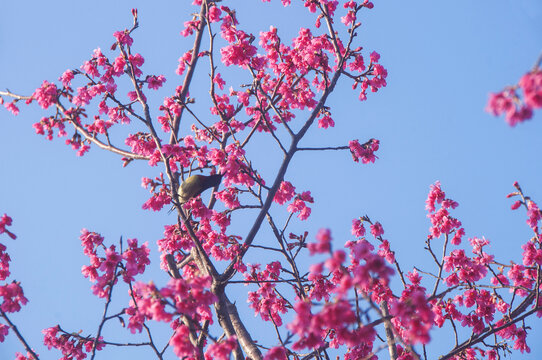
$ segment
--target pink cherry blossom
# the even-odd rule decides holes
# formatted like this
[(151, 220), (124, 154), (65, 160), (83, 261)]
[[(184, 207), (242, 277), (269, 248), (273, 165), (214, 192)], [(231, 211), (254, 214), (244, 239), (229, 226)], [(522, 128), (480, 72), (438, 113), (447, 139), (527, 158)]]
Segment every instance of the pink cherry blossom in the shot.
[(5, 312), (10, 313), (17, 312), (21, 310), (22, 305), (26, 305), (28, 301), (24, 295), (23, 290), (19, 283), (14, 281), (14, 282), (4, 285), (0, 285), (0, 299), (4, 299), (0, 303), (0, 309)]
[(65, 71), (59, 79), (62, 83), (64, 87), (69, 87), (71, 84), (72, 79), (73, 81), (74, 75), (73, 71), (69, 70), (69, 69)]
[(16, 235), (14, 234), (5, 227), (13, 225), (12, 224), (12, 218), (10, 217), (6, 214), (4, 214), (0, 219), (0, 234), (5, 233), (12, 239), (16, 239)]
[(15, 115), (18, 115), (19, 113), (19, 108), (15, 105), (16, 103), (15, 99), (14, 101), (8, 103), (4, 103), (5, 108), (9, 111)]
[(221, 20), (220, 17), (222, 12), (219, 8), (218, 6), (214, 6), (210, 7), (208, 16), (210, 22), (217, 22)]
[(264, 359), (265, 360), (285, 360), (287, 359), (286, 352), (284, 348), (285, 347), (277, 346), (272, 348), (265, 354)]
[(374, 163), (377, 157), (373, 154), (379, 149), (379, 141), (375, 139), (370, 139), (366, 144), (361, 145), (358, 140), (353, 140), (349, 142), (349, 147), (353, 158), (355, 162), (359, 162), (360, 158), (363, 164)]
[(326, 129), (330, 127), (334, 127), (335, 125), (335, 123), (331, 117), (332, 116), (326, 115), (324, 116), (318, 120), (318, 127)]
[(147, 78), (148, 88), (157, 90), (158, 89), (163, 85), (166, 80), (166, 78), (162, 75), (158, 75), (160, 76), (148, 76)]
[(32, 96), (38, 103), (43, 109), (47, 109), (57, 101), (57, 89), (55, 85), (44, 80), (40, 88), (36, 89)]
[(121, 45), (125, 45), (130, 46), (133, 44), (133, 40), (130, 36), (128, 31), (126, 30), (122, 31), (116, 31), (114, 34), (114, 36)]
[(382, 226), (378, 221), (370, 226), (371, 232), (371, 233), (375, 238), (378, 237), (379, 237), (384, 234), (384, 231)]
[[(531, 118), (533, 114), (533, 110), (542, 107), (542, 71), (538, 67), (526, 74), (522, 77), (517, 85), (508, 87), (498, 93), (491, 93), (485, 110), (497, 116), (505, 113), (505, 118), (510, 126), (514, 126)], [(519, 94), (520, 89), (523, 94)]]
[[(55, 348), (61, 351), (64, 356), (64, 358), (69, 359), (83, 360), (87, 357), (86, 353), (90, 353), (94, 345), (95, 339), (91, 338), (84, 338), (71, 334), (63, 333), (58, 326), (53, 327), (42, 330), (44, 337), (44, 344), (48, 349)], [(105, 346), (102, 341), (101, 336), (99, 340), (96, 344), (96, 350), (102, 350)]]
[(297, 195), (293, 202), (287, 207), (288, 212), (294, 213), (298, 213), (298, 218), (302, 220), (306, 220), (311, 214), (311, 209), (305, 203), (313, 203), (314, 201), (311, 195), (310, 196), (310, 191), (307, 191)]
[(231, 336), (225, 340), (211, 344), (207, 349), (205, 353), (205, 360), (209, 360), (213, 359), (220, 360), (229, 360), (232, 352), (237, 346), (237, 340), (235, 336)]
[(293, 198), (295, 194), (295, 188), (290, 182), (286, 181), (282, 181), (279, 188), (275, 194), (274, 198), (273, 200), (279, 204), (282, 205)]
[(331, 248), (331, 240), (332, 242), (331, 234), (329, 229), (320, 229), (316, 236), (317, 243), (309, 243), (307, 246), (311, 254), (312, 255), (316, 253), (325, 253), (330, 252)]
[(6, 280), (8, 276), (9, 278), (10, 272), (9, 267), (9, 263), (11, 259), (9, 255), (6, 251), (7, 247), (0, 243), (0, 281)]
[(4, 342), (5, 338), (8, 334), (9, 332), (9, 326), (2, 324), (0, 324), (0, 343)]
[(352, 226), (351, 231), (352, 235), (353, 235), (359, 238), (364, 236), (366, 231), (361, 218), (356, 219), (352, 220)]
[(177, 327), (173, 336), (169, 341), (170, 346), (171, 345), (176, 356), (180, 358), (195, 358), (198, 351), (196, 347), (190, 342), (189, 335), (189, 329), (184, 325), (180, 325), (182, 326)]

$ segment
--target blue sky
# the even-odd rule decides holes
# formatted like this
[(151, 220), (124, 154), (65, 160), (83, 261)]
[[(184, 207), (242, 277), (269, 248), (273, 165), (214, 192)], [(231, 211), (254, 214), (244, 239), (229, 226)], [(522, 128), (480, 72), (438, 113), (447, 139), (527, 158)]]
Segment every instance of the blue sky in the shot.
[[(366, 50), (380, 52), (382, 64), (388, 69), (388, 86), (361, 103), (347, 81), (340, 84), (330, 102), (337, 127), (327, 130), (311, 129), (306, 144), (344, 145), (349, 140), (376, 138), (382, 142), (377, 163), (364, 166), (352, 163), (349, 153), (301, 154), (293, 163), (286, 177), (300, 190), (311, 190), (316, 202), (310, 222), (293, 224), (295, 230), (307, 229), (314, 235), (318, 228), (329, 227), (338, 243), (348, 241), (351, 219), (366, 214), (382, 223), (386, 234), (405, 269), (427, 265), (423, 248), (429, 225), (423, 205), (430, 185), (439, 179), (446, 194), (461, 204), (454, 214), (462, 221), (468, 237), (486, 236), (498, 258), (520, 260), (520, 245), (531, 237), (523, 211), (512, 212), (506, 194), (513, 191), (512, 182), (519, 181), (526, 193), (542, 203), (542, 174), (541, 151), (542, 115), (536, 112), (533, 120), (513, 128), (483, 111), (489, 94), (517, 81), (531, 67), (542, 49), (542, 5), (538, 0), (510, 1), (397, 1), (375, 1), (375, 8), (363, 16), (359, 40)], [(59, 139), (50, 142), (35, 134), (31, 125), (46, 114), (36, 106), (22, 107), (20, 116), (14, 117), (6, 111), (0, 110), (0, 170), (0, 212), (13, 216), (17, 241), (2, 240), (11, 256), (13, 277), (21, 282), (30, 303), (12, 318), (44, 359), (55, 358), (58, 353), (44, 351), (40, 330), (59, 323), (71, 331), (95, 332), (103, 303), (91, 295), (90, 284), (79, 271), (88, 262), (81, 249), (78, 237), (82, 227), (102, 233), (111, 244), (121, 237), (149, 241), (153, 263), (145, 279), (164, 284), (168, 276), (159, 270), (155, 241), (162, 237), (163, 225), (174, 221), (171, 215), (140, 210), (149, 193), (140, 187), (141, 176), (154, 177), (160, 170), (142, 163), (123, 168), (119, 158), (94, 148), (81, 159)], [(193, 42), (178, 35), (184, 22), (195, 8), (177, 0), (151, 4), (145, 1), (31, 2), (6, 2), (0, 15), (0, 88), (28, 95), (45, 80), (54, 81), (68, 68), (79, 68), (97, 46), (106, 51), (114, 40), (112, 33), (131, 26), (131, 7), (139, 8), (140, 27), (134, 35), (136, 48), (145, 58), (144, 71), (167, 76), (166, 86), (150, 98), (156, 115), (163, 98), (182, 81), (174, 73), (178, 59)], [(241, 26), (256, 34), (274, 24), (286, 41), (294, 37), (299, 26), (309, 26), (313, 20), (297, 7), (288, 10), (274, 4), (237, 0), (230, 4), (237, 7)], [(10, 358), (21, 349), (12, 334), (0, 347), (0, 357)], [(274, 163), (265, 152), (254, 153), (254, 162), (271, 173)], [(542, 350), (534, 332), (528, 341), (533, 351), (523, 359), (541, 358)], [(208, 80), (205, 68), (193, 91), (204, 95)], [(542, 325), (539, 318), (528, 322), (534, 327)], [(444, 342), (441, 331), (434, 336)], [(253, 319), (250, 309), (244, 315)]]

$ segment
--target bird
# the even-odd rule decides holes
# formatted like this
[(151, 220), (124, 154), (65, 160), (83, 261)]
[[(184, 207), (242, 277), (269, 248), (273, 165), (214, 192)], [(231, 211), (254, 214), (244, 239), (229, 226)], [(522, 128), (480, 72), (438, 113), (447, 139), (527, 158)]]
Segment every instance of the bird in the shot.
[(196, 197), (209, 188), (214, 187), (220, 184), (222, 177), (223, 176), (219, 174), (206, 176), (204, 175), (193, 175), (189, 177), (179, 186), (178, 191), (178, 199), (180, 204), (184, 204), (192, 198)]

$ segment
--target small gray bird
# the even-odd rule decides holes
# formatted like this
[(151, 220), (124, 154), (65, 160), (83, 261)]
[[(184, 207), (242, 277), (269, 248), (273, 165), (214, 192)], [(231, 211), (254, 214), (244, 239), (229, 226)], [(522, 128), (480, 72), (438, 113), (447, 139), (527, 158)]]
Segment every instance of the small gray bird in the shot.
[(214, 187), (220, 184), (223, 175), (216, 174), (207, 176), (203, 175), (193, 175), (189, 177), (179, 186), (178, 193), (178, 199), (181, 204), (185, 203), (192, 198), (196, 197), (209, 188)]

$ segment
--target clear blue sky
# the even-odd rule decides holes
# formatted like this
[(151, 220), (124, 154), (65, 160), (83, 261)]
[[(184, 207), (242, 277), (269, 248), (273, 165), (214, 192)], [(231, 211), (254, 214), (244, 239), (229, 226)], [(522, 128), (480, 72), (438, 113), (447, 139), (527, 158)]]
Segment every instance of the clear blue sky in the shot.
[[(301, 154), (286, 176), (298, 189), (311, 190), (316, 201), (310, 223), (294, 225), (298, 229), (308, 228), (313, 235), (319, 227), (330, 227), (337, 242), (348, 241), (351, 218), (366, 214), (381, 222), (404, 269), (426, 265), (423, 247), (429, 225), (423, 205), (430, 185), (439, 179), (447, 195), (461, 204), (454, 214), (462, 221), (468, 237), (484, 236), (492, 241), (492, 249), (500, 259), (520, 259), (520, 247), (530, 236), (523, 212), (512, 212), (506, 194), (513, 191), (512, 183), (517, 180), (526, 192), (542, 204), (542, 140), (542, 114), (536, 113), (533, 120), (513, 128), (484, 112), (488, 94), (516, 81), (531, 67), (542, 49), (542, 5), (538, 0), (506, 1), (376, 1), (375, 8), (363, 17), (359, 38), (365, 49), (378, 51), (389, 73), (388, 86), (361, 104), (347, 82), (343, 82), (330, 102), (337, 127), (327, 131), (312, 129), (313, 143), (342, 145), (351, 139), (381, 139), (380, 158), (375, 165), (362, 166), (352, 163), (349, 153)], [(135, 237), (150, 244), (153, 264), (145, 279), (164, 285), (168, 276), (159, 270), (155, 241), (162, 237), (163, 225), (175, 221), (165, 213), (144, 212), (140, 207), (149, 194), (140, 186), (141, 176), (154, 177), (160, 170), (141, 163), (122, 168), (120, 158), (94, 148), (81, 159), (59, 139), (50, 142), (35, 134), (31, 125), (46, 114), (36, 106), (22, 107), (18, 118), (0, 109), (0, 212), (13, 216), (17, 241), (2, 238), (12, 258), (12, 277), (21, 282), (30, 303), (12, 318), (44, 359), (58, 358), (59, 352), (46, 352), (42, 345), (41, 329), (60, 323), (66, 330), (95, 333), (103, 303), (91, 295), (89, 281), (81, 276), (80, 268), (88, 262), (81, 249), (78, 237), (82, 227), (101, 233), (110, 242)], [(144, 1), (48, 2), (34, 1), (26, 2), (6, 1), (0, 13), (0, 88), (29, 95), (46, 79), (54, 82), (67, 68), (78, 68), (98, 46), (106, 51), (114, 41), (113, 32), (131, 26), (131, 7), (139, 8), (140, 27), (134, 35), (136, 48), (145, 58), (144, 71), (167, 76), (167, 85), (152, 98), (154, 115), (164, 96), (182, 81), (174, 73), (178, 59), (193, 42), (178, 35), (190, 12), (196, 11), (184, 1), (150, 2)], [(280, 6), (253, 1), (236, 0), (240, 25), (256, 34), (274, 24), (286, 41), (294, 37), (294, 30), (309, 23), (305, 14), (292, 16), (299, 8), (285, 10)], [(21, 348), (12, 333), (0, 347), (0, 358), (11, 358)], [(540, 331), (527, 339), (533, 353), (523, 359), (541, 359), (542, 347), (536, 339)], [(208, 81), (205, 68), (197, 87), (202, 97)], [(541, 328), (542, 321), (534, 318), (528, 324)], [(437, 331), (437, 341), (448, 341)], [(263, 162), (263, 152), (254, 158)], [(251, 309), (244, 314), (252, 320)]]

